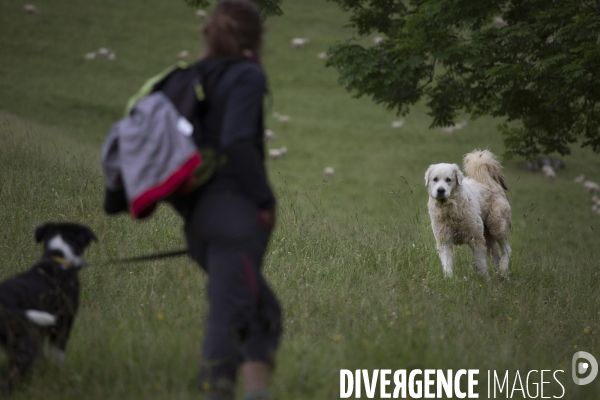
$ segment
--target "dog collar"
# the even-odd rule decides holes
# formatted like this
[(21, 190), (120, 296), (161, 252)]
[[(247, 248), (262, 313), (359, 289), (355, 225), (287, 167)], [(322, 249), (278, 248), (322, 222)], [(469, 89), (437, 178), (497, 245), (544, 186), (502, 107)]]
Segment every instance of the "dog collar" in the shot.
[(62, 257), (54, 255), (50, 256), (50, 258), (54, 261), (59, 263), (67, 267), (69, 267), (71, 266), (71, 262), (68, 260)]

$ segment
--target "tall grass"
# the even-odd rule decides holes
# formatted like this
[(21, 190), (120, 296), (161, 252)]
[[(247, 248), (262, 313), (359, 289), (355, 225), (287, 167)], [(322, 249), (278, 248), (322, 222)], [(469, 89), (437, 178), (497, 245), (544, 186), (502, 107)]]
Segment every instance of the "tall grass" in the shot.
[[(330, 399), (339, 397), (339, 369), (416, 368), (503, 370), (564, 369), (563, 382), (571, 398), (595, 398), (600, 392), (597, 384), (580, 389), (567, 379), (574, 347), (597, 355), (598, 301), (597, 248), (566, 254), (558, 244), (573, 232), (539, 233), (546, 245), (530, 249), (526, 240), (544, 221), (524, 216), (525, 227), (514, 231), (511, 281), (506, 282), (493, 275), (490, 284), (478, 278), (469, 249), (458, 250), (456, 279), (443, 279), (427, 216), (422, 214), (421, 196), (410, 189), (389, 193), (397, 207), (408, 207), (414, 219), (394, 220), (395, 208), (389, 209), (390, 219), (383, 224), (357, 212), (333, 221), (324, 211), (319, 193), (298, 194), (282, 186), (280, 191), (280, 220), (268, 253), (265, 270), (285, 308), (285, 328), (274, 391), (281, 398)], [(93, 265), (82, 271), (82, 306), (70, 341), (66, 365), (59, 370), (42, 361), (35, 369), (33, 378), (14, 398), (196, 398), (193, 385), (206, 308), (204, 297), (205, 276), (190, 261), (179, 259), (125, 266), (112, 263), (113, 258), (174, 248), (182, 244), (180, 220), (167, 208), (162, 208), (148, 221), (133, 224), (127, 217), (107, 218), (99, 213), (102, 197), (102, 178), (66, 146), (50, 153), (35, 145), (35, 132), (23, 135), (6, 121), (0, 133), (3, 146), (0, 155), (2, 245), (0, 255), (3, 262), (1, 277), (9, 276), (30, 266), (42, 250), (33, 241), (33, 227), (48, 219), (83, 222), (95, 228), (101, 243), (90, 248), (87, 258)], [(583, 333), (586, 326), (591, 327), (591, 334)]]

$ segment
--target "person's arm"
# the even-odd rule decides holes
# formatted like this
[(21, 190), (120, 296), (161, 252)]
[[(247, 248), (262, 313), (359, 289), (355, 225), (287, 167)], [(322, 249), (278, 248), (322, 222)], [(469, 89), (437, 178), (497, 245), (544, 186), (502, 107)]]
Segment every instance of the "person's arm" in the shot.
[(272, 191), (269, 185), (266, 172), (263, 161), (255, 143), (247, 138), (243, 140), (238, 140), (225, 147), (223, 151), (227, 158), (227, 169), (230, 175), (233, 176), (243, 189), (244, 193), (250, 197), (258, 207), (264, 210), (273, 208), (276, 202)]
[(258, 69), (253, 68), (244, 71), (233, 85), (228, 96), (228, 101), (225, 111), (220, 139), (221, 149), (228, 159), (225, 169), (240, 185), (245, 193), (263, 210), (272, 209), (275, 205), (275, 198), (269, 185), (263, 159), (258, 140), (262, 124), (263, 100), (266, 87), (266, 80), (264, 74)]

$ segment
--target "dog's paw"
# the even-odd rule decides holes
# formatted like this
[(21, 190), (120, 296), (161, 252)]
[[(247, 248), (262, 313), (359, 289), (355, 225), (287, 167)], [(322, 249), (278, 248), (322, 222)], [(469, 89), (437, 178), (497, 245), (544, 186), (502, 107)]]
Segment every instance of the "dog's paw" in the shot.
[(26, 317), (32, 322), (39, 326), (43, 326), (44, 327), (48, 326), (52, 326), (56, 324), (57, 318), (56, 316), (49, 313), (43, 311), (33, 310), (26, 310), (25, 313)]
[(59, 366), (63, 364), (66, 356), (65, 352), (57, 347), (52, 345), (51, 344), (48, 348), (48, 359), (54, 364)]

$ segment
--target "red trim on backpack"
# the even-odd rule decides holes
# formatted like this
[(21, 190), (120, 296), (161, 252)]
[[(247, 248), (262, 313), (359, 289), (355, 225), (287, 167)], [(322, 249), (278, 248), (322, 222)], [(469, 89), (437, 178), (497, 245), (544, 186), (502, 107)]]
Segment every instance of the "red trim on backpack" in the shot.
[(257, 282), (253, 271), (252, 266), (248, 257), (247, 254), (243, 254), (242, 259), (250, 285), (254, 295), (255, 299), (258, 300), (259, 296), (259, 291)]
[(133, 217), (137, 219), (142, 219), (152, 214), (159, 201), (170, 195), (191, 176), (195, 169), (202, 163), (202, 159), (199, 153), (195, 153), (177, 170), (173, 173), (163, 182), (143, 192), (131, 202), (131, 207), (130, 211)]

